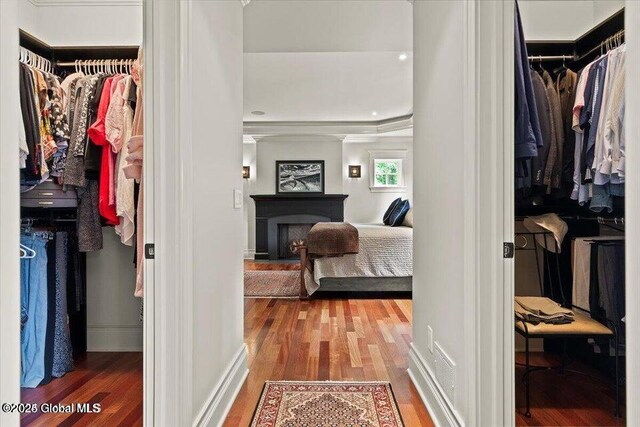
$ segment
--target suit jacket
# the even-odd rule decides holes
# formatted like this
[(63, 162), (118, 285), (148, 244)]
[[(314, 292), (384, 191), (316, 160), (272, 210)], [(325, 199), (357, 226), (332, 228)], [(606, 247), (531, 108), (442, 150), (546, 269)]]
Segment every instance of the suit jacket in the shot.
[(548, 185), (547, 192), (550, 193), (552, 189), (560, 189), (561, 176), (563, 157), (564, 139), (563, 122), (560, 102), (560, 98), (556, 89), (555, 83), (549, 73), (545, 71), (543, 74), (543, 78), (546, 87), (551, 113), (552, 142), (550, 148), (546, 166), (544, 179), (546, 184)]
[[(538, 147), (538, 155), (532, 159), (532, 187), (541, 187), (545, 186), (544, 179), (544, 175), (549, 151), (552, 141), (551, 112), (545, 84), (543, 79), (537, 71), (531, 69), (530, 73), (535, 97), (535, 102), (540, 125), (542, 140), (542, 147)], [(544, 190), (540, 193), (535, 190), (536, 195), (544, 195)]]
[(561, 180), (561, 197), (569, 197), (571, 193), (573, 185), (575, 141), (575, 135), (572, 126), (573, 107), (575, 102), (578, 76), (575, 72), (568, 69), (558, 78), (556, 85), (558, 94), (560, 99), (560, 106), (562, 114), (564, 137), (564, 153), (562, 165)]

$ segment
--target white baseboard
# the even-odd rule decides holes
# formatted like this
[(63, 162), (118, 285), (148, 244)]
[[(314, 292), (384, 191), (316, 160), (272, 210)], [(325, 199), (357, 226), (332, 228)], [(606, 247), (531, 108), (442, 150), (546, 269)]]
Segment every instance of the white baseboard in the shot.
[(255, 257), (256, 252), (255, 249), (245, 249), (244, 252), (244, 259), (254, 259)]
[(411, 344), (409, 366), (408, 373), (414, 385), (418, 391), (435, 425), (439, 427), (464, 427), (464, 423), (462, 419), (455, 409), (443, 390), (437, 382), (433, 373), (413, 344)]
[(249, 372), (246, 346), (243, 344), (229, 365), (220, 381), (213, 390), (203, 405), (194, 421), (193, 426), (198, 427), (206, 427), (221, 426), (224, 422), (229, 411), (233, 403)]
[(92, 352), (139, 352), (143, 351), (143, 325), (87, 325), (87, 351)]

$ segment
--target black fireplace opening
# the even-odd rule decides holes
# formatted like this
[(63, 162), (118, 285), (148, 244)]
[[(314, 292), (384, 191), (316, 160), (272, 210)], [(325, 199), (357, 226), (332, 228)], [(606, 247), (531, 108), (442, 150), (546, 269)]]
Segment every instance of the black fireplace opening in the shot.
[(302, 224), (298, 223), (294, 224), (286, 224), (282, 223), (278, 225), (278, 259), (299, 259), (299, 254), (293, 253), (291, 250), (291, 243), (295, 240), (305, 240), (310, 230), (314, 224)]

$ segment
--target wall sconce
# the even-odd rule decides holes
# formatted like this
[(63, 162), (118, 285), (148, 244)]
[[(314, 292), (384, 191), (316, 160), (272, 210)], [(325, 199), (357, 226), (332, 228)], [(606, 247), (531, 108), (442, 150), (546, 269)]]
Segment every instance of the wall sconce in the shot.
[(361, 178), (361, 165), (349, 165), (348, 168), (348, 174), (350, 178)]
[(243, 178), (245, 179), (249, 179), (250, 177), (250, 166), (243, 166), (242, 175)]

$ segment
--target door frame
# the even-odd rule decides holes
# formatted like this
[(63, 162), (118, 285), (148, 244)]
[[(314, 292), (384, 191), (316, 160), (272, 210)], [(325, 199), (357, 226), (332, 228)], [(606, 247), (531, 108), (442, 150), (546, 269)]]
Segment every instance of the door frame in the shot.
[(466, 268), (474, 263), (476, 272), (465, 283), (465, 294), (475, 295), (475, 301), (465, 301), (465, 308), (474, 307), (476, 312), (472, 320), (476, 338), (474, 352), (468, 355), (475, 360), (475, 378), (469, 399), (470, 411), (468, 425), (484, 425), (507, 426), (515, 423), (514, 398), (514, 381), (513, 292), (514, 278), (513, 259), (503, 259), (503, 242), (511, 241), (513, 234), (513, 148), (514, 12), (514, 1), (492, 1), (474, 0), (475, 8), (468, 23), (470, 54), (466, 61), (472, 83), (468, 85), (473, 93), (467, 93), (469, 109), (474, 113), (464, 120), (472, 129), (467, 140), (473, 154), (469, 163), (465, 163), (465, 169), (476, 169), (469, 177), (475, 199), (471, 204), (475, 209), (470, 211), (465, 223), (474, 223), (471, 232), (465, 229), (465, 235), (474, 238), (465, 245), (465, 251), (472, 251), (474, 255), (464, 259)]
[[(0, 81), (0, 170), (2, 174), (0, 182), (0, 352), (2, 359), (0, 366), (0, 403), (20, 403), (20, 285), (20, 268), (16, 248), (19, 242), (20, 211), (19, 206), (19, 168), (17, 152), (19, 113), (19, 69), (15, 60), (19, 54), (18, 19), (18, 4), (16, 0), (1, 1), (0, 2), (0, 67), (3, 71)], [(0, 426), (19, 426), (19, 414), (0, 411)]]
[[(626, 235), (634, 237), (626, 240), (626, 257), (625, 261), (626, 279), (625, 297), (626, 309), (626, 351), (634, 356), (626, 359), (626, 405), (627, 425), (640, 425), (640, 289), (637, 285), (640, 272), (640, 214), (640, 168), (636, 167), (631, 167), (626, 176), (625, 202), (626, 210), (625, 215)], [(626, 61), (626, 114), (629, 119), (625, 125), (626, 129), (627, 140), (640, 140), (640, 30), (637, 25), (640, 20), (640, 3), (633, 0), (627, 0), (625, 4), (625, 33), (627, 46)], [(626, 152), (627, 163), (633, 166), (637, 166), (640, 161), (640, 146), (631, 143)]]

